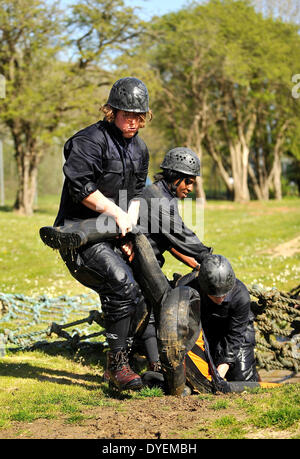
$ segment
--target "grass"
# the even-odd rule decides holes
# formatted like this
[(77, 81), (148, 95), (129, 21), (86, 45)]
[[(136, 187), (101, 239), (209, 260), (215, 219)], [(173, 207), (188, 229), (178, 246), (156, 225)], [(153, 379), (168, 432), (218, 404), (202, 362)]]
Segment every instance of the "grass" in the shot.
[[(269, 252), (279, 245), (289, 241), (300, 235), (300, 199), (285, 199), (280, 201), (259, 202), (255, 201), (245, 204), (209, 201), (205, 205), (203, 214), (204, 224), (198, 232), (199, 236), (203, 233), (202, 241), (208, 246), (213, 247), (214, 251), (227, 257), (230, 261), (238, 277), (247, 284), (261, 284), (266, 287), (274, 287), (286, 291), (299, 284), (300, 270), (300, 251), (292, 256), (283, 255), (274, 257)], [(184, 272), (185, 268), (178, 268), (179, 265), (171, 261), (172, 256), (168, 256), (167, 260), (170, 264), (167, 269), (170, 274), (175, 267), (180, 272)]]
[[(68, 352), (51, 353), (44, 351), (10, 351), (0, 362), (0, 430), (20, 424), (20, 432), (24, 432), (23, 423), (30, 423), (38, 419), (64, 419), (65, 424), (78, 425), (84, 423), (88, 416), (93, 416), (93, 408), (112, 406), (118, 411), (123, 409), (123, 403), (129, 400), (163, 397), (159, 388), (144, 389), (138, 393), (125, 393), (121, 395), (112, 392), (102, 380), (104, 361)], [(214, 247), (214, 252), (223, 254), (229, 258), (238, 277), (247, 284), (259, 283), (266, 287), (276, 287), (281, 290), (288, 291), (299, 284), (300, 260), (299, 252), (290, 256), (284, 255), (273, 257), (270, 252), (278, 245), (291, 240), (299, 235), (300, 221), (300, 199), (285, 199), (280, 202), (253, 202), (246, 204), (208, 201), (204, 211), (204, 232), (202, 240), (206, 245)], [(38, 237), (39, 227), (53, 224), (59, 201), (59, 197), (44, 197), (39, 200), (39, 208), (32, 217), (22, 217), (11, 212), (6, 208), (1, 210), (0, 233), (2, 243), (0, 249), (1, 275), (1, 292), (6, 293), (19, 293), (34, 297), (44, 294), (54, 297), (64, 294), (71, 296), (91, 292), (73, 279), (57, 253), (44, 245)], [(179, 438), (247, 438), (250, 434), (255, 435), (265, 431), (287, 431), (290, 438), (299, 438), (300, 410), (300, 385), (288, 385), (272, 390), (259, 390), (243, 394), (228, 394), (217, 397), (208, 393), (197, 396), (209, 414), (189, 431), (179, 432)], [(167, 254), (164, 270), (170, 279), (173, 272), (186, 273), (190, 270)], [(17, 328), (13, 320), (7, 325), (12, 329)], [(168, 413), (170, 408), (165, 403), (161, 409)]]
[[(207, 438), (226, 439), (261, 438), (299, 438), (300, 432), (300, 409), (299, 407), (300, 387), (299, 383), (294, 385), (285, 385), (272, 390), (260, 389), (246, 391), (241, 394), (234, 394), (218, 396), (218, 400), (200, 395), (199, 398), (206, 401), (207, 408), (215, 412), (215, 419), (208, 419), (197, 428), (185, 434), (185, 438)], [(284, 437), (281, 435), (283, 431), (287, 431)]]
[[(229, 202), (208, 201), (203, 212), (203, 229), (201, 221), (197, 233), (202, 236), (203, 243), (214, 248), (214, 253), (220, 253), (229, 258), (238, 277), (247, 284), (259, 283), (266, 287), (274, 287), (286, 291), (298, 285), (300, 270), (300, 253), (289, 256), (272, 257), (268, 251), (281, 244), (299, 236), (300, 220), (300, 199), (294, 198), (281, 201), (258, 202), (256, 201), (245, 204)], [(0, 235), (2, 243), (0, 247), (1, 277), (1, 291), (9, 293), (22, 293), (28, 295), (46, 294), (50, 296), (71, 295), (90, 292), (72, 278), (57, 252), (44, 245), (39, 237), (39, 227), (53, 224), (59, 203), (59, 197), (42, 197), (39, 202), (39, 208), (32, 217), (19, 216), (6, 210), (0, 210)], [(189, 271), (187, 267), (177, 261), (167, 253), (164, 271), (170, 278), (175, 271), (183, 274)]]
[[(67, 355), (49, 355), (41, 351), (10, 353), (0, 361), (0, 431), (12, 427), (21, 433), (28, 426), (30, 436), (30, 424), (36, 420), (61, 421), (66, 425), (81, 426), (87, 420), (96, 422), (99, 412), (98, 408), (112, 407), (115, 413), (130, 413), (130, 401), (152, 398), (161, 398), (163, 394), (159, 388), (145, 388), (138, 392), (125, 392), (121, 394), (110, 390), (101, 378), (102, 367), (93, 365), (89, 361), (77, 360)], [(245, 391), (240, 394), (204, 394), (194, 395), (195, 403), (197, 398), (201, 403), (197, 424), (187, 429), (176, 431), (176, 438), (189, 439), (213, 438), (218, 439), (269, 438), (293, 438), (300, 438), (300, 384), (291, 384), (272, 389), (260, 389)], [(160, 409), (162, 416), (170, 416), (172, 412), (166, 400)]]
[(39, 351), (25, 352), (9, 353), (7, 357), (0, 361), (0, 373), (1, 377), (0, 388), (0, 402), (1, 406), (0, 417), (0, 427), (9, 427), (13, 421), (23, 421), (31, 422), (37, 419), (56, 419), (63, 417), (66, 422), (74, 423), (76, 419), (80, 422), (84, 417), (82, 410), (111, 404), (117, 407), (118, 401), (110, 401), (109, 397), (104, 396), (105, 389), (107, 390), (106, 384), (101, 385), (101, 367), (96, 368), (89, 364), (88, 368), (82, 364), (82, 360), (78, 362), (67, 357), (67, 355), (51, 356)]

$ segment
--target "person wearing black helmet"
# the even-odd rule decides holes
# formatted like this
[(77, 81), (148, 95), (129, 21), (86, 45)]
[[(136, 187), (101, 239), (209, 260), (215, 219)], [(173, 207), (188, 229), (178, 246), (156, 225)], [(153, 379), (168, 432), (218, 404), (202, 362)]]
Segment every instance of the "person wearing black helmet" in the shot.
[[(211, 252), (211, 248), (205, 246), (199, 239), (195, 232), (185, 225), (179, 213), (178, 206), (178, 200), (185, 199), (193, 189), (197, 176), (200, 176), (200, 160), (194, 151), (186, 147), (177, 147), (168, 151), (165, 155), (160, 167), (163, 170), (154, 176), (154, 183), (144, 189), (143, 197), (146, 201), (148, 205), (141, 208), (140, 219), (140, 225), (142, 232), (146, 233), (151, 244), (157, 259), (161, 267), (164, 265), (165, 260), (163, 255), (167, 250), (175, 257), (187, 265), (194, 269), (199, 269), (200, 264), (204, 256)], [(142, 215), (145, 208), (148, 215)], [(143, 222), (147, 223), (143, 227)]]
[[(192, 190), (196, 179), (200, 174), (200, 160), (194, 151), (185, 147), (176, 147), (166, 153), (161, 164), (162, 171), (154, 176), (155, 182), (144, 189), (143, 198), (146, 202), (147, 206), (141, 206), (140, 215), (140, 228), (142, 233), (146, 234), (160, 267), (165, 263), (164, 253), (169, 252), (177, 259), (195, 270), (199, 269), (201, 263), (205, 256), (211, 253), (212, 249), (204, 245), (193, 231), (185, 225), (179, 213), (178, 206), (178, 200), (185, 199)], [(143, 335), (134, 341), (135, 347), (145, 346), (150, 370), (156, 370), (160, 367), (156, 336), (156, 329), (155, 324), (157, 320), (152, 312), (149, 316), (149, 322)]]
[(258, 381), (258, 374), (256, 370), (254, 350), (255, 344), (255, 333), (253, 323), (254, 317), (250, 307), (250, 297), (246, 287), (236, 276), (228, 259), (221, 255), (210, 254), (202, 261), (199, 272), (194, 275), (194, 279), (185, 284), (193, 288), (199, 292), (201, 299), (201, 320), (204, 333), (208, 342), (211, 355), (221, 377), (231, 381)]
[[(139, 200), (145, 185), (148, 171), (149, 155), (147, 147), (138, 135), (138, 130), (145, 125), (147, 113), (152, 118), (149, 102), (148, 90), (142, 81), (133, 77), (125, 77), (115, 82), (110, 91), (107, 103), (101, 108), (105, 115), (104, 119), (86, 127), (73, 135), (65, 144), (64, 149), (65, 163), (63, 167), (65, 178), (59, 209), (54, 226), (59, 228), (102, 216), (109, 216), (115, 223), (120, 236), (126, 236), (138, 219)], [(130, 255), (132, 248), (130, 242), (124, 242), (122, 238), (104, 241), (90, 241), (86, 244), (76, 248), (64, 247), (60, 243), (56, 248), (61, 247), (60, 253), (70, 272), (81, 283), (99, 293), (103, 312), (107, 339), (110, 348), (107, 361), (107, 375), (111, 383), (120, 390), (142, 388), (141, 378), (130, 369), (126, 348), (132, 315), (140, 303), (144, 301), (141, 291), (135, 280), (131, 269), (123, 253)], [(40, 235), (45, 242), (54, 238), (55, 228), (45, 227), (40, 230)]]
[[(178, 206), (178, 200), (185, 199), (192, 190), (196, 179), (200, 174), (200, 160), (194, 151), (185, 147), (176, 147), (166, 153), (161, 164), (162, 171), (155, 175), (153, 184), (144, 188), (141, 199), (140, 211), (138, 228), (148, 238), (160, 267), (164, 265), (164, 254), (167, 250), (175, 257), (193, 269), (199, 269), (202, 259), (213, 250), (203, 245), (195, 233), (185, 225), (179, 213)], [(86, 221), (73, 223), (64, 227), (55, 229), (48, 227), (41, 228), (41, 236), (44, 242), (54, 248), (58, 248), (62, 246), (71, 247), (81, 246), (99, 239), (99, 226), (94, 219), (87, 219)], [(159, 359), (156, 341), (155, 321), (152, 313), (147, 327), (142, 337), (134, 340), (137, 348), (141, 343), (145, 346), (150, 368), (157, 368)], [(106, 235), (100, 234), (101, 239)], [(134, 319), (137, 323), (139, 318)], [(144, 308), (139, 308), (142, 312)]]

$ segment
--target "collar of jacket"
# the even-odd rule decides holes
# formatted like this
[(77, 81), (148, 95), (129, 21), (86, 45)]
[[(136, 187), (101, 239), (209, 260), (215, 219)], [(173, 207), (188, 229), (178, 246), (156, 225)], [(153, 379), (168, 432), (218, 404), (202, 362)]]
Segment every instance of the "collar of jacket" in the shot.
[(137, 136), (138, 132), (135, 133), (134, 136), (128, 139), (124, 137), (121, 130), (116, 126), (114, 122), (112, 122), (110, 123), (104, 120), (103, 122), (105, 126), (105, 127), (111, 136), (115, 138), (121, 145), (126, 146), (130, 144), (133, 139), (133, 138)]
[(175, 198), (178, 199), (176, 194), (176, 190), (175, 192), (172, 192), (168, 185), (168, 183), (163, 179), (162, 179), (155, 183), (161, 190), (162, 190), (165, 195), (168, 195), (168, 197), (170, 200)]

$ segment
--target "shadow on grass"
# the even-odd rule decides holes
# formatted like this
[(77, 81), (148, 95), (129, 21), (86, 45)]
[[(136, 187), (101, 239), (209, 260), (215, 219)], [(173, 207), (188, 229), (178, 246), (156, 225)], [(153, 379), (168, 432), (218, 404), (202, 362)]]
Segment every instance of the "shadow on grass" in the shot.
[(0, 211), (5, 212), (13, 212), (13, 206), (5, 205), (4, 206), (0, 206)]
[[(75, 384), (82, 387), (83, 386), (89, 390), (94, 390), (99, 389), (99, 383), (101, 383), (101, 379), (97, 376), (91, 375), (83, 375), (77, 374), (63, 370), (55, 370), (45, 367), (32, 365), (28, 363), (5, 363), (7, 362), (1, 364), (0, 373), (1, 376), (20, 378), (25, 378), (34, 379), (40, 381), (46, 381), (58, 384), (71, 385)], [(91, 382), (98, 385), (87, 385)]]
[[(87, 375), (76, 374), (61, 370), (55, 370), (44, 367), (40, 367), (27, 363), (11, 363), (3, 362), (0, 367), (0, 376), (8, 376), (15, 377), (36, 379), (40, 381), (47, 381), (67, 385), (76, 384), (80, 386), (86, 386), (87, 389), (92, 390), (99, 389), (99, 384), (103, 382), (101, 376)], [(23, 352), (40, 351), (49, 356), (61, 356), (71, 361), (78, 362), (83, 366), (96, 365), (100, 368), (104, 368), (106, 359), (104, 348), (100, 343), (86, 343), (76, 349), (72, 348), (68, 342), (64, 341), (55, 341), (53, 342), (38, 342), (33, 345), (26, 348), (10, 348), (8, 353), (13, 354)], [(97, 386), (91, 386), (86, 384), (87, 382), (92, 383), (97, 383)]]
[(15, 354), (21, 352), (41, 351), (45, 354), (53, 356), (62, 356), (71, 360), (77, 360), (80, 358), (81, 363), (84, 365), (96, 364), (103, 365), (106, 359), (106, 354), (107, 345), (102, 342), (82, 342), (76, 345), (72, 345), (72, 343), (67, 340), (59, 340), (48, 342), (50, 341), (38, 341), (26, 347), (14, 347), (8, 348), (9, 354)]
[[(54, 370), (47, 367), (38, 366), (28, 363), (9, 363), (4, 361), (0, 367), (0, 376), (34, 379), (38, 381), (46, 381), (63, 385), (77, 385), (91, 391), (101, 389), (104, 396), (111, 399), (120, 400), (120, 401), (133, 398), (135, 393), (134, 391), (126, 391), (120, 392), (115, 388), (109, 385), (103, 378), (103, 376), (87, 375), (78, 374), (62, 370)], [(23, 352), (40, 351), (49, 356), (61, 356), (69, 360), (80, 362), (82, 366), (96, 365), (104, 371), (106, 364), (106, 355), (107, 347), (101, 343), (82, 343), (79, 347), (75, 349), (66, 341), (55, 341), (53, 342), (38, 342), (27, 348), (12, 348), (8, 350), (12, 354)], [(134, 362), (135, 371), (140, 372), (145, 369), (143, 364)]]
[(70, 372), (63, 370), (55, 370), (45, 367), (32, 365), (28, 363), (2, 363), (0, 369), (0, 376), (4, 377), (23, 378), (33, 379), (42, 382), (50, 382), (56, 384), (69, 386), (70, 385), (74, 386), (74, 384), (89, 391), (101, 390), (104, 396), (104, 397), (121, 401), (133, 398), (133, 392), (129, 391), (119, 392), (118, 389), (111, 387), (105, 382), (101, 376), (76, 374), (77, 373)]

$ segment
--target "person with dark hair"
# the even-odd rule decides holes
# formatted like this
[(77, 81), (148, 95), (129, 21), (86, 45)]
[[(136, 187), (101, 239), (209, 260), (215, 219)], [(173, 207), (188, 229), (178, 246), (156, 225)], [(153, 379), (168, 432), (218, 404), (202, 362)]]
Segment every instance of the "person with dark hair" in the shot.
[[(194, 151), (185, 147), (177, 147), (170, 150), (166, 153), (161, 166), (162, 171), (154, 176), (154, 181), (153, 185), (146, 187), (143, 194), (148, 206), (141, 206), (140, 219), (140, 228), (147, 236), (151, 244), (157, 259), (161, 267), (164, 265), (165, 260), (163, 255), (167, 250), (175, 257), (193, 269), (199, 269), (201, 261), (205, 255), (211, 252), (211, 248), (206, 247), (192, 230), (185, 225), (179, 213), (178, 206), (178, 200), (184, 200), (193, 189), (197, 176), (200, 176), (200, 160)], [(146, 215), (142, 215), (145, 208)]]
[[(142, 233), (146, 234), (160, 267), (165, 263), (164, 253), (169, 252), (177, 259), (193, 269), (198, 270), (203, 259), (207, 254), (211, 253), (212, 249), (204, 245), (193, 231), (185, 225), (179, 213), (178, 206), (178, 200), (185, 199), (193, 189), (196, 179), (200, 174), (200, 160), (194, 151), (185, 147), (177, 147), (166, 152), (161, 165), (162, 171), (154, 176), (154, 183), (144, 189), (143, 197), (147, 205), (140, 207), (140, 228)], [(152, 311), (149, 317), (149, 322), (144, 334), (134, 341), (133, 352), (135, 347), (144, 346), (148, 358), (150, 370), (159, 370), (160, 366), (156, 337), (156, 327), (157, 319)]]
[[(139, 129), (144, 127), (147, 114), (152, 117), (149, 102), (148, 90), (142, 81), (133, 77), (125, 77), (115, 82), (111, 88), (107, 102), (102, 108), (105, 118), (81, 130), (72, 136), (64, 146), (65, 163), (63, 167), (65, 178), (59, 210), (53, 227), (43, 227), (40, 231), (41, 239), (50, 246), (60, 249), (60, 253), (70, 272), (79, 282), (97, 292), (100, 297), (105, 324), (106, 336), (109, 347), (106, 372), (112, 384), (120, 390), (131, 389), (137, 390), (142, 387), (141, 378), (130, 367), (128, 360), (127, 343), (130, 334), (131, 318), (144, 299), (139, 286), (135, 280), (126, 258), (132, 254), (132, 243), (125, 238), (137, 221), (139, 210), (139, 201), (148, 175), (149, 155), (147, 147), (138, 134)], [(60, 227), (70, 228), (81, 226), (85, 220), (94, 221), (103, 216), (101, 221), (103, 225), (108, 217), (114, 222), (120, 237), (106, 240), (87, 239), (85, 245), (77, 244), (79, 236), (59, 234), (63, 241), (56, 239)]]

